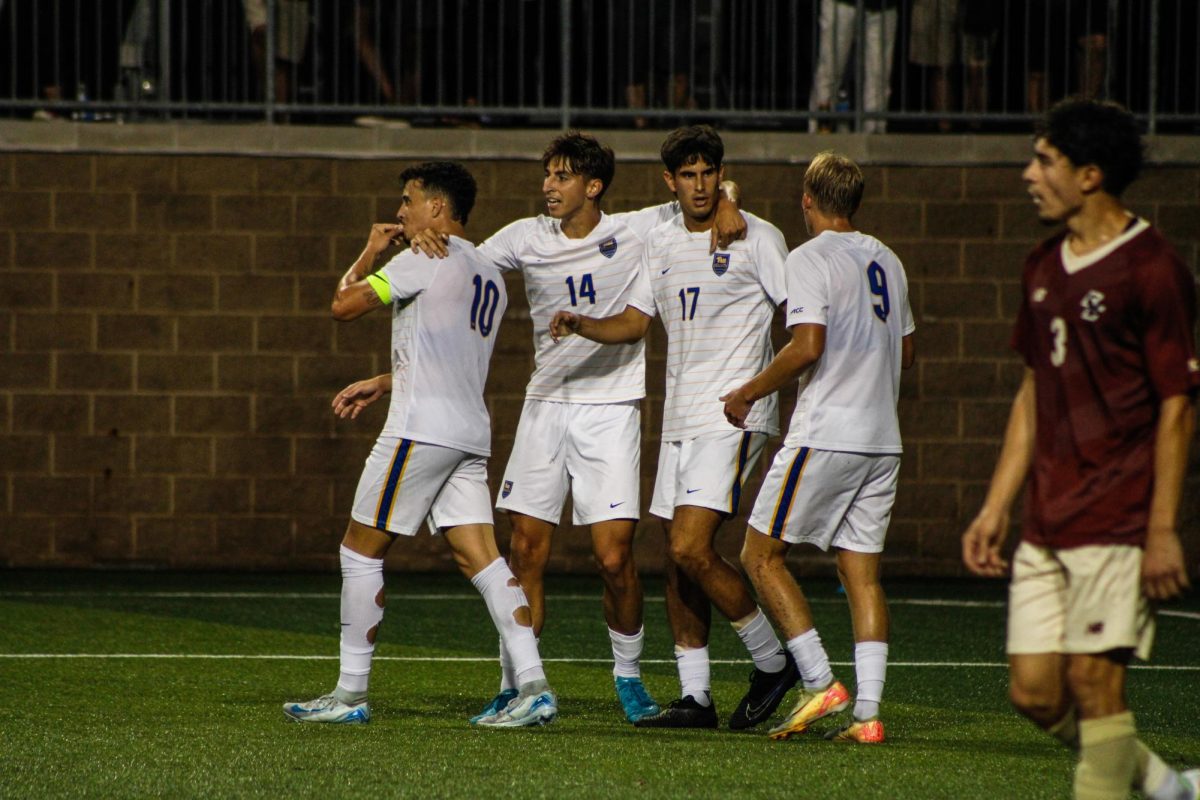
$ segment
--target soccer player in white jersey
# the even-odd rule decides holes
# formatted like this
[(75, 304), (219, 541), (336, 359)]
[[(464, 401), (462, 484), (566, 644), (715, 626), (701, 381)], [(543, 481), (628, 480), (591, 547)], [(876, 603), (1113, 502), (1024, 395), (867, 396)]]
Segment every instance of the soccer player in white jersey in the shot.
[(894, 500), (902, 448), (896, 408), (901, 370), (914, 362), (913, 330), (906, 275), (897, 256), (877, 239), (855, 230), (851, 220), (861, 201), (864, 185), (860, 168), (848, 158), (828, 152), (815, 157), (805, 173), (801, 206), (811, 239), (790, 253), (786, 262), (788, 343), (765, 370), (725, 397), (725, 413), (732, 424), (743, 428), (752, 417), (754, 403), (799, 377), (802, 381), (788, 434), (765, 479), (753, 509), (741, 560), (770, 616), (786, 638), (804, 684), (798, 702), (783, 723), (770, 730), (772, 738), (781, 739), (806, 730), (813, 721), (846, 708), (850, 699), (845, 687), (835, 680), (805, 597), (784, 562), (790, 545), (803, 542), (837, 550), (838, 573), (848, 599), (854, 628), (857, 695), (852, 721), (829, 736), (839, 741), (883, 742), (884, 732), (879, 713), (887, 662), (888, 610), (879, 579), (881, 554)]
[[(614, 658), (614, 685), (626, 717), (631, 723), (661, 710), (644, 688), (640, 673), (643, 596), (631, 549), (640, 510), (640, 403), (645, 394), (644, 342), (608, 348), (581, 338), (557, 346), (550, 340), (549, 323), (554, 312), (566, 306), (605, 316), (622, 310), (639, 270), (645, 233), (678, 211), (673, 203), (611, 216), (601, 211), (601, 201), (615, 174), (614, 152), (589, 135), (572, 131), (553, 139), (543, 154), (545, 215), (513, 222), (493, 235), (479, 247), (503, 271), (518, 270), (522, 273), (534, 328), (535, 365), (496, 507), (508, 511), (512, 526), (509, 560), (530, 601), (535, 632), (540, 634), (545, 616), (543, 580), (554, 532), (569, 491), (573, 501), (573, 524), (590, 526), (594, 555), (604, 582), (603, 604)], [(517, 692), (510, 660), (501, 647), (501, 691), (475, 718), (486, 718)], [(723, 219), (714, 235), (738, 236), (745, 224), (732, 203), (721, 203)], [(439, 255), (437, 237), (414, 237), (414, 247)]]
[(635, 723), (638, 727), (716, 727), (718, 719), (712, 698), (708, 646), (712, 602), (730, 620), (755, 662), (750, 689), (729, 720), (731, 729), (746, 729), (767, 719), (797, 679), (795, 666), (751, 595), (743, 576), (717, 553), (712, 544), (722, 521), (737, 513), (743, 484), (759, 457), (768, 436), (779, 433), (776, 399), (773, 393), (755, 407), (743, 431), (730, 431), (719, 397), (761, 371), (773, 358), (770, 329), (775, 308), (785, 300), (784, 263), (787, 252), (783, 235), (775, 226), (749, 214), (746, 239), (710, 254), (709, 234), (715, 222), (718, 187), (723, 178), (723, 142), (711, 126), (694, 125), (672, 131), (661, 146), (665, 183), (678, 201), (680, 212), (648, 233), (640, 277), (622, 312), (602, 319), (563, 309), (551, 321), (551, 334), (558, 338), (574, 332), (592, 341), (619, 346), (645, 338), (652, 316), (660, 315), (668, 336), (666, 395), (659, 463), (650, 512), (662, 520), (671, 555), (667, 585), (667, 610), (674, 637), (682, 695), (664, 709)]
[[(492, 433), (482, 394), (494, 343), (507, 302), (504, 282), (492, 263), (479, 255), (465, 236), (465, 225), (476, 195), (475, 179), (459, 163), (431, 162), (404, 170), (399, 224), (374, 224), (363, 252), (341, 279), (331, 304), (334, 318), (347, 322), (383, 305), (392, 307), (392, 373), (350, 385), (334, 399), (334, 413), (354, 417), (365, 406), (390, 391), (391, 401), (386, 424), (363, 469), (340, 552), (342, 574), (340, 672), (335, 691), (311, 701), (283, 705), (286, 716), (300, 722), (364, 723), (370, 720), (367, 689), (374, 647), (384, 608), (383, 557), (398, 535), (414, 536), (424, 521), (450, 545), (459, 568), (480, 592), (516, 670), (519, 693), (481, 725), (516, 727), (549, 723), (557, 714), (556, 699), (546, 680), (532, 627), (530, 608), (517, 580), (498, 553), (485, 467)], [(432, 263), (406, 250), (373, 273), (376, 260), (404, 231), (420, 231), (429, 227), (448, 234), (449, 257)]]

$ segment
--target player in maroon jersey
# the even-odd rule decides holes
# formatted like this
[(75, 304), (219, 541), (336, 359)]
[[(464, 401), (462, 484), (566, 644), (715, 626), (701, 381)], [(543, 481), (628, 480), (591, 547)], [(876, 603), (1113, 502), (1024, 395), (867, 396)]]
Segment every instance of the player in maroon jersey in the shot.
[(1197, 798), (1200, 770), (1177, 773), (1140, 742), (1124, 694), (1127, 665), (1133, 653), (1145, 659), (1154, 633), (1150, 601), (1173, 598), (1189, 586), (1176, 523), (1194, 418), (1193, 397), (1200, 380), (1194, 345), (1195, 285), (1189, 271), (1159, 233), (1124, 207), (1119, 196), (1140, 171), (1143, 145), (1133, 116), (1115, 104), (1073, 99), (1052, 108), (1035, 131), (1034, 155), (1023, 176), (1042, 222), (1066, 227), (1032, 251), (1023, 269), (1021, 305), (1012, 341), (1027, 367), (1011, 411), (1003, 446), (983, 507), (963, 536), (963, 560), (975, 575), (1002, 576), (1009, 567), (1001, 555), (1012, 502), (1028, 478), (1022, 539), (1013, 557), (1008, 632), (1011, 701), (1019, 711), (1079, 754), (1075, 798), (1126, 798), (1132, 786), (1150, 798)]

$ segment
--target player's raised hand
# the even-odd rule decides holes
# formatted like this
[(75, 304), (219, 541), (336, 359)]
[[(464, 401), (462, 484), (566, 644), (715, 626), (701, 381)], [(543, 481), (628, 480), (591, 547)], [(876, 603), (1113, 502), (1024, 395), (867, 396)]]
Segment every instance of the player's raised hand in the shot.
[(448, 248), (449, 234), (435, 231), (430, 228), (410, 236), (409, 242), (413, 251), (422, 252), (430, 258), (446, 258), (449, 253)]
[(1008, 512), (998, 515), (982, 509), (962, 536), (962, 556), (964, 564), (972, 574), (987, 577), (1001, 577), (1007, 574), (1009, 566), (1007, 561), (1001, 556), (1001, 552), (1008, 526)]
[(395, 223), (377, 223), (372, 225), (368, 240), (368, 249), (380, 254), (390, 246), (403, 244), (403, 226)]
[(746, 421), (754, 402), (747, 400), (742, 387), (718, 398), (724, 405), (724, 413), (728, 422), (736, 428), (745, 429)]
[(375, 377), (353, 383), (341, 390), (334, 398), (331, 405), (334, 414), (340, 418), (356, 419), (361, 411), (386, 393), (387, 389), (379, 377)]
[(580, 325), (580, 319), (579, 315), (563, 310), (557, 311), (552, 319), (549, 327), (551, 336), (554, 342), (558, 342), (561, 338), (578, 332)]
[(1181, 545), (1176, 530), (1152, 528), (1148, 534), (1144, 550), (1142, 566), (1142, 582), (1144, 595), (1153, 600), (1168, 600), (1180, 595), (1190, 586)]

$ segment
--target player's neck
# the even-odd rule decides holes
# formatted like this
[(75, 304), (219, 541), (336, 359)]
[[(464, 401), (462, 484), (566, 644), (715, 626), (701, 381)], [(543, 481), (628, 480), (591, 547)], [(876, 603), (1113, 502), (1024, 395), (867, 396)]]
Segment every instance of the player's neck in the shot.
[(697, 219), (690, 216), (685, 213), (682, 216), (685, 229), (690, 232), (695, 233), (707, 232), (711, 230), (715, 224), (715, 210), (703, 219)]
[(461, 223), (454, 221), (448, 221), (443, 224), (432, 226), (434, 230), (440, 233), (466, 239), (465, 227)]
[(600, 222), (601, 214), (599, 207), (593, 204), (586, 204), (577, 211), (560, 220), (560, 227), (564, 235), (569, 239), (583, 239), (592, 232)]
[(811, 232), (813, 237), (819, 236), (822, 233), (829, 231), (840, 233), (856, 232), (856, 229), (848, 218), (838, 217), (828, 217), (818, 213), (810, 213)]
[(1079, 211), (1067, 220), (1068, 234), (1068, 246), (1074, 255), (1084, 255), (1104, 246), (1124, 233), (1129, 226), (1131, 215), (1118, 199), (1106, 194), (1092, 196)]

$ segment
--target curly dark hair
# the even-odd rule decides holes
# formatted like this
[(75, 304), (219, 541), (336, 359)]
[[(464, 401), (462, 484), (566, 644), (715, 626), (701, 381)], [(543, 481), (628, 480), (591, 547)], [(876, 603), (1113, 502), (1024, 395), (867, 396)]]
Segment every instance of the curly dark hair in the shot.
[(595, 199), (598, 203), (611, 184), (615, 174), (615, 157), (611, 148), (602, 144), (592, 135), (575, 130), (570, 130), (551, 141), (543, 153), (542, 160), (543, 167), (547, 168), (554, 159), (561, 158), (571, 172), (581, 175), (587, 179), (599, 179), (603, 187)]
[(673, 174), (682, 166), (694, 164), (701, 158), (711, 166), (720, 169), (723, 159), (724, 149), (723, 141), (715, 129), (708, 125), (701, 124), (682, 127), (671, 132), (664, 141), (661, 150), (661, 158), (667, 170)]
[(423, 163), (404, 169), (399, 178), (402, 186), (411, 180), (419, 180), (425, 193), (439, 195), (449, 203), (452, 218), (466, 225), (476, 199), (477, 187), (474, 176), (459, 162), (437, 161)]
[(1103, 173), (1102, 188), (1116, 198), (1138, 177), (1144, 161), (1144, 148), (1138, 124), (1130, 112), (1117, 103), (1079, 98), (1069, 98), (1056, 103), (1035, 126), (1034, 139), (1044, 139), (1078, 167), (1094, 165)]

